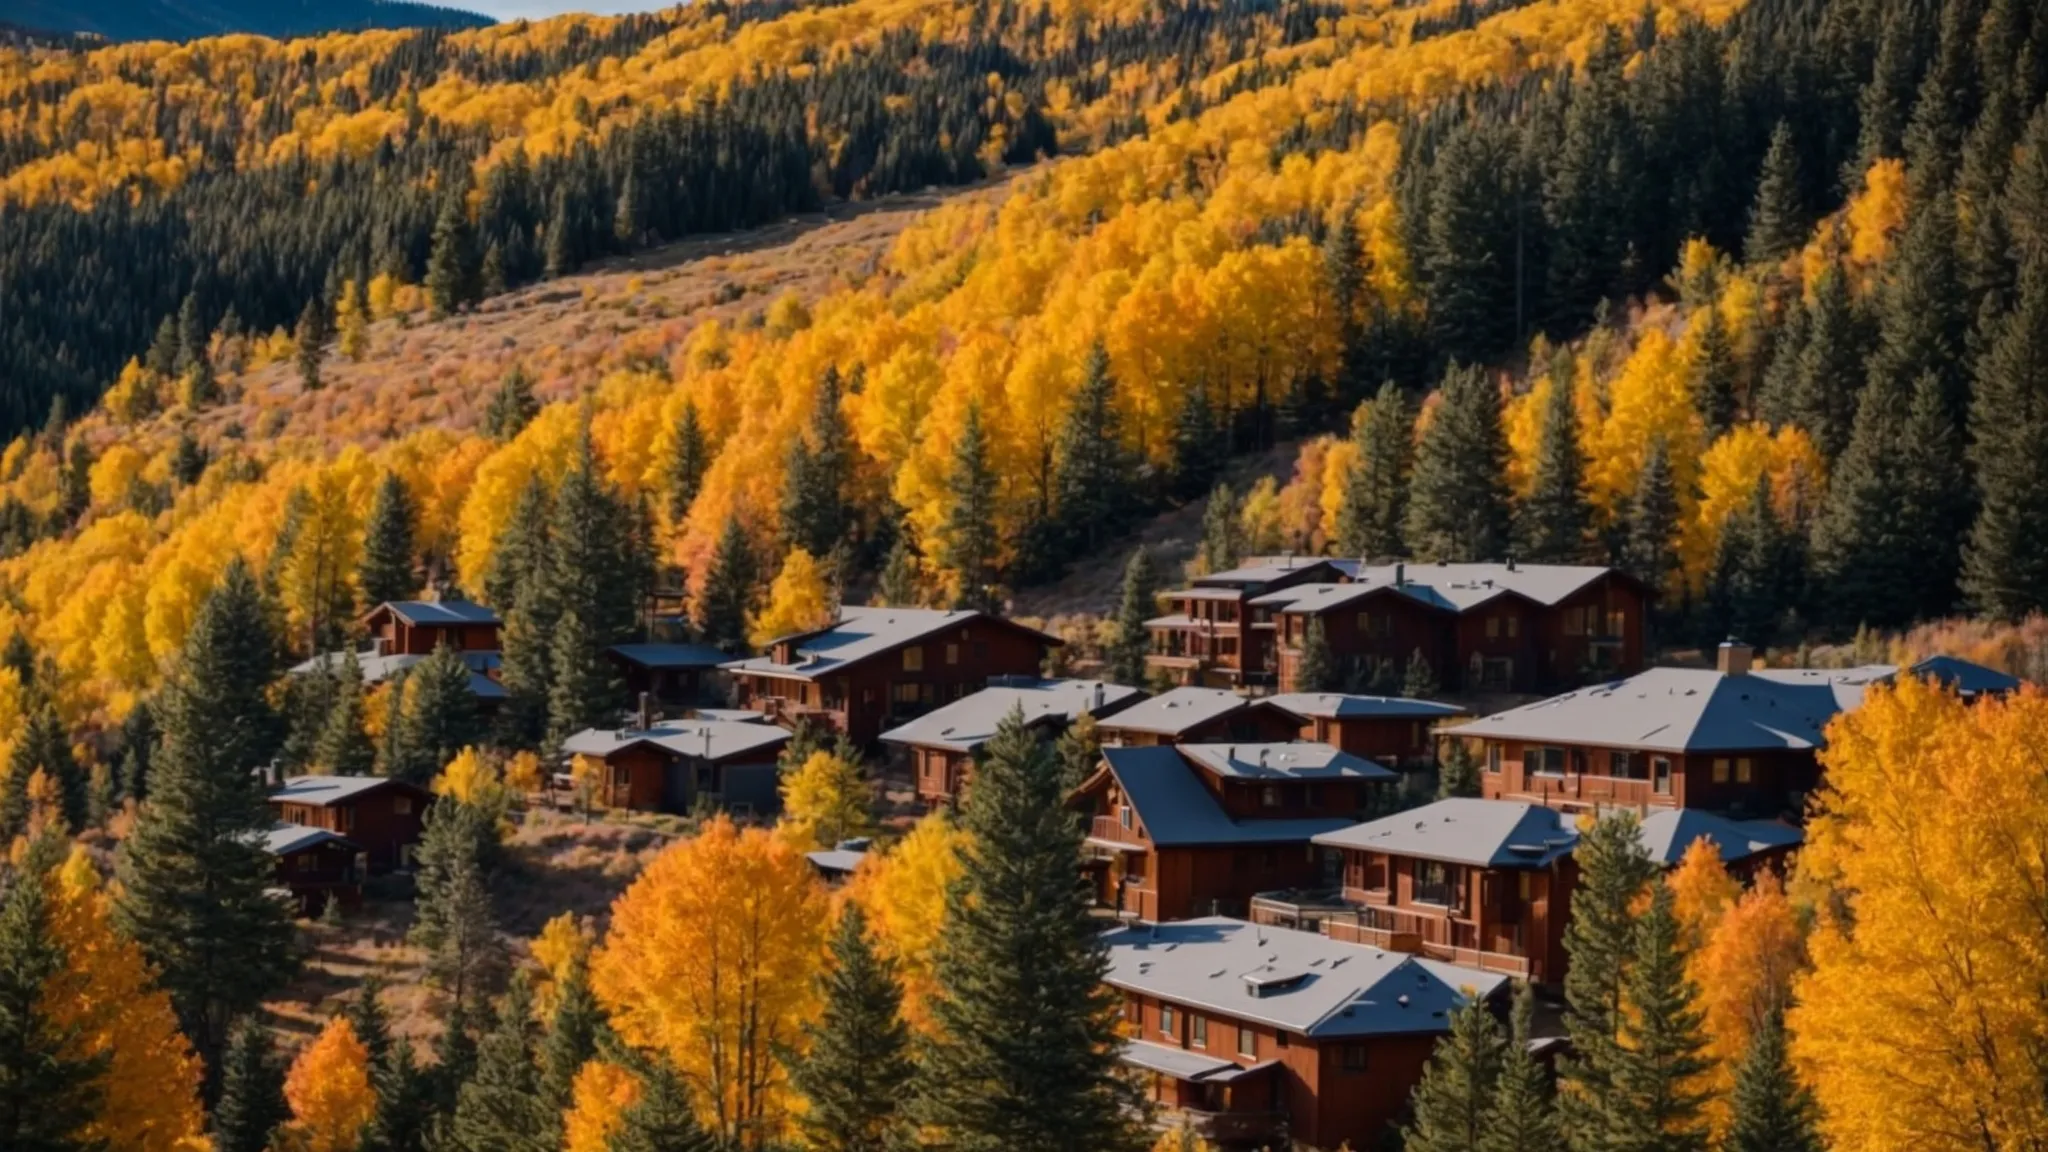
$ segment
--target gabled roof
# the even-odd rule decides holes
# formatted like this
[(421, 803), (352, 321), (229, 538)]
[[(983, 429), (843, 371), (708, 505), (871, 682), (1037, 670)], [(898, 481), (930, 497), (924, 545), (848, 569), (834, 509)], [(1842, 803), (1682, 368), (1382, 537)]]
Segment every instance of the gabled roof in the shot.
[(1642, 821), (1640, 839), (1654, 860), (1666, 867), (1677, 865), (1694, 842), (1704, 838), (1714, 843), (1724, 863), (1735, 863), (1760, 854), (1791, 847), (1803, 843), (1803, 832), (1780, 822), (1764, 820), (1738, 821), (1697, 809), (1663, 809), (1645, 816)]
[(1319, 834), (1336, 830), (1351, 823), (1343, 818), (1232, 819), (1197, 778), (1196, 771), (1172, 745), (1129, 748), (1112, 747), (1103, 749), (1104, 766), (1114, 777), (1154, 845), (1164, 847), (1306, 843)]
[(1621, 680), (1595, 685), (1475, 720), (1456, 728), (1462, 737), (1526, 740), (1676, 752), (1738, 751), (1818, 748), (1823, 742), (1823, 728), (1837, 713), (1860, 704), (1864, 686), (1811, 671), (1802, 671), (1798, 679), (1756, 673), (1729, 675), (1713, 670), (1662, 667)]
[(1351, 561), (1334, 565), (1349, 575), (1352, 582), (1303, 585), (1262, 596), (1252, 601), (1256, 605), (1297, 612), (1322, 613), (1379, 593), (1392, 591), (1429, 607), (1463, 613), (1506, 595), (1514, 595), (1550, 607), (1607, 576), (1634, 582), (1632, 576), (1604, 566), (1467, 563), (1359, 565)]
[[(1248, 699), (1228, 690), (1188, 686), (1175, 688), (1121, 710), (1105, 724), (1114, 728), (1168, 735), (1178, 735), (1242, 708), (1251, 707), (1277, 707), (1268, 699)], [(1299, 723), (1301, 719), (1284, 709), (1278, 709)]]
[(269, 801), (322, 807), (337, 803), (350, 802), (387, 787), (401, 790), (420, 796), (432, 795), (427, 789), (403, 780), (380, 776), (303, 775), (288, 778), (282, 786), (270, 794)]
[(654, 746), (669, 754), (720, 761), (751, 754), (771, 754), (789, 741), (791, 733), (777, 726), (760, 723), (714, 720), (680, 720), (660, 722), (648, 728), (588, 728), (567, 738), (561, 747), (565, 753), (607, 758), (621, 750), (636, 745)]
[(642, 667), (657, 669), (707, 669), (716, 668), (731, 659), (727, 653), (709, 645), (689, 643), (627, 643), (612, 646), (609, 651), (621, 659)]
[(1321, 742), (1293, 741), (1285, 742), (1186, 744), (1174, 746), (1184, 757), (1218, 776), (1236, 779), (1305, 780), (1394, 780), (1398, 774), (1372, 761)]
[(1418, 719), (1437, 720), (1464, 714), (1465, 709), (1457, 705), (1415, 698), (1335, 693), (1284, 693), (1263, 698), (1268, 702), (1303, 717), (1334, 719)]
[(866, 858), (871, 848), (871, 841), (864, 838), (840, 841), (831, 849), (814, 851), (806, 853), (806, 859), (819, 872), (832, 875), (848, 875), (855, 871)]
[[(501, 665), (501, 653), (490, 650), (465, 650), (458, 654), (471, 671), (470, 691), (481, 699), (503, 699), (506, 695), (502, 685), (485, 674)], [(366, 685), (381, 684), (407, 671), (429, 657), (417, 654), (391, 654), (357, 653), (357, 659)], [(347, 659), (348, 652), (318, 654), (290, 668), (291, 675), (311, 675), (323, 670), (338, 671)]]
[(498, 624), (501, 620), (492, 608), (467, 600), (451, 598), (439, 600), (409, 600), (384, 602), (371, 610), (371, 614), (387, 609), (409, 624), (416, 626), (444, 626)]
[(1544, 867), (1571, 853), (1579, 836), (1569, 817), (1553, 809), (1531, 803), (1471, 798), (1451, 798), (1315, 837), (1315, 844), (1333, 847), (1357, 849), (1483, 868), (1531, 869)]
[(1289, 579), (1304, 579), (1320, 570), (1335, 575), (1339, 570), (1326, 559), (1313, 557), (1251, 557), (1235, 568), (1207, 574), (1191, 581), (1196, 588), (1214, 588), (1255, 584), (1261, 585)]
[(1267, 1025), (1314, 1039), (1444, 1033), (1452, 1012), (1472, 998), (1489, 999), (1509, 982), (1506, 976), (1365, 946), (1338, 942), (1317, 933), (1257, 925), (1221, 916), (1151, 925), (1121, 927), (1104, 935), (1109, 958), (1105, 982), (1120, 989)]
[[(2023, 684), (2019, 679), (1991, 668), (1952, 656), (1938, 655), (1924, 659), (1905, 670), (1915, 676), (1932, 681), (1965, 697), (1987, 694), (1996, 695), (2015, 691)], [(1811, 683), (1820, 681), (1859, 686), (1895, 681), (1901, 671), (1898, 665), (1873, 664), (1835, 669), (1804, 669), (1754, 668), (1751, 674), (1788, 683)]]
[(352, 850), (358, 849), (358, 845), (334, 832), (281, 821), (274, 824), (262, 834), (264, 849), (273, 856), (283, 856), (328, 843), (333, 843)]
[[(1060, 639), (1006, 619), (977, 611), (855, 606), (842, 608), (839, 620), (825, 629), (776, 639), (768, 645), (772, 655), (726, 662), (720, 666), (729, 670), (811, 680), (955, 628), (971, 626), (992, 626), (1027, 633), (1046, 645), (1061, 645)], [(793, 643), (795, 659), (786, 665), (772, 659), (773, 648)]]
[(993, 685), (937, 709), (880, 735), (881, 741), (967, 752), (977, 751), (994, 734), (998, 725), (1015, 709), (1022, 709), (1027, 724), (1046, 723), (1064, 726), (1082, 714), (1098, 714), (1144, 696), (1142, 690), (1098, 680), (1048, 679)]
[(710, 721), (743, 722), (761, 724), (768, 723), (768, 716), (756, 710), (740, 708), (702, 707), (691, 710), (691, 718)]

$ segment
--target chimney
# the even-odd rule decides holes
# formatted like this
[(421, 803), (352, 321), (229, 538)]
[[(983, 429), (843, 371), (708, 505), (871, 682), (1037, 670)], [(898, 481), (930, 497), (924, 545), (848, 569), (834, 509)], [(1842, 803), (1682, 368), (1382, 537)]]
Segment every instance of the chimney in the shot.
[(1748, 673), (1752, 665), (1753, 648), (1731, 636), (1719, 645), (1717, 651), (1717, 670), (1724, 675), (1742, 675)]
[(1394, 586), (1399, 587), (1405, 585), (1405, 563), (1397, 561), (1394, 566)]
[(644, 691), (638, 694), (638, 724), (639, 730), (644, 731), (651, 729), (653, 722), (651, 693)]
[(1512, 572), (1516, 571), (1516, 567), (1515, 560), (1512, 554), (1508, 554), (1505, 559), (1505, 571)]
[(1105, 702), (1105, 685), (1100, 680), (1094, 684), (1093, 693), (1093, 710), (1100, 710)]
[(386, 637), (379, 636), (373, 638), (372, 645), (372, 655), (380, 657), (387, 654), (387, 647), (388, 641)]

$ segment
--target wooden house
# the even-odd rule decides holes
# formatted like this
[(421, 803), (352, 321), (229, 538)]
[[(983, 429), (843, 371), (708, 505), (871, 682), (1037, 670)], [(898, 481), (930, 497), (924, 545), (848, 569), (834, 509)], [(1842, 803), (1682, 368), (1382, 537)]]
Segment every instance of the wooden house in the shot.
[(644, 697), (665, 705), (692, 706), (725, 698), (720, 667), (731, 658), (724, 651), (705, 644), (649, 642), (614, 645), (605, 651), (626, 689), (625, 699), (634, 702)]
[(355, 842), (326, 829), (278, 821), (264, 836), (264, 847), (275, 860), (275, 887), (288, 895), (300, 916), (320, 916), (329, 900), (340, 900), (345, 908), (359, 905), (362, 897), (363, 851)]
[(1274, 589), (1344, 578), (1340, 569), (1330, 560), (1282, 558), (1254, 559), (1237, 568), (1196, 578), (1190, 587), (1164, 593), (1168, 614), (1145, 621), (1151, 644), (1146, 664), (1179, 684), (1230, 688), (1273, 684), (1275, 654), (1271, 622), (1259, 620), (1249, 606), (1251, 600)]
[(379, 654), (425, 656), (444, 644), (458, 651), (498, 651), (501, 621), (495, 611), (483, 605), (455, 597), (436, 599), (384, 602), (366, 613), (362, 622)]
[(1283, 742), (1299, 737), (1308, 720), (1264, 698), (1249, 699), (1229, 690), (1189, 686), (1176, 688), (1125, 707), (1097, 725), (1102, 743), (1130, 746), (1212, 742)]
[(760, 711), (780, 723), (813, 722), (866, 748), (886, 730), (981, 689), (995, 676), (1036, 676), (1048, 649), (1062, 643), (1058, 638), (993, 615), (972, 611), (850, 606), (827, 628), (773, 640), (763, 656), (726, 663), (736, 705)]
[(1263, 593), (1249, 602), (1256, 618), (1273, 634), (1279, 691), (1298, 692), (1300, 658), (1311, 620), (1320, 621), (1330, 652), (1362, 682), (1398, 682), (1416, 652), (1425, 658), (1440, 684), (1468, 692), (1534, 692), (1635, 672), (1644, 666), (1649, 590), (1632, 576), (1607, 567), (1506, 563), (1339, 565), (1345, 576), (1337, 581), (1297, 584)]
[(1475, 999), (1485, 1003), (1501, 997), (1509, 981), (1498, 974), (1338, 941), (1318, 934), (1213, 917), (1168, 924), (1129, 926), (1107, 933), (1108, 983), (1120, 996), (1125, 1037), (1120, 1055), (1170, 1121), (1185, 1121), (1212, 1144), (1229, 1149), (1377, 1147), (1390, 1124), (1401, 1118), (1437, 1040), (1448, 1032), (1453, 1012)]
[(791, 737), (787, 730), (767, 723), (701, 719), (656, 722), (647, 719), (628, 727), (586, 729), (565, 739), (562, 752), (573, 758), (593, 758), (604, 765), (592, 801), (600, 806), (645, 811), (688, 813), (701, 802), (741, 812), (770, 813), (779, 809), (777, 759)]
[[(501, 662), (500, 653), (494, 650), (471, 649), (459, 653), (469, 671), (469, 686), (481, 710), (489, 712), (502, 705), (507, 693), (497, 678)], [(429, 657), (418, 654), (380, 654), (373, 652), (354, 654), (365, 685), (373, 687), (401, 677)], [(290, 668), (289, 675), (302, 676), (337, 672), (349, 658), (350, 652), (321, 653)]]
[(1435, 761), (1436, 725), (1465, 714), (1465, 710), (1457, 705), (1417, 699), (1336, 693), (1287, 693), (1266, 698), (1266, 702), (1305, 719), (1299, 738), (1327, 743), (1342, 750), (1392, 766), (1423, 766)]
[(268, 798), (278, 820), (342, 835), (361, 848), (371, 872), (379, 872), (410, 866), (414, 848), (421, 838), (424, 813), (436, 798), (428, 789), (390, 777), (309, 775), (290, 778)]
[(1395, 774), (1381, 766), (1318, 743), (1105, 747), (1101, 767), (1077, 789), (1071, 803), (1088, 817), (1089, 873), (1098, 903), (1123, 915), (1151, 921), (1244, 911), (1255, 894), (1277, 887), (1299, 887), (1327, 883), (1334, 874), (1336, 856), (1313, 847), (1313, 837), (1351, 825), (1366, 805), (1366, 789), (1395, 780)]
[(881, 742), (904, 751), (919, 799), (929, 805), (958, 802), (981, 750), (1012, 711), (1022, 711), (1026, 723), (1044, 739), (1055, 739), (1081, 716), (1108, 717), (1146, 696), (1142, 690), (1097, 680), (1001, 678), (988, 687), (881, 734)]

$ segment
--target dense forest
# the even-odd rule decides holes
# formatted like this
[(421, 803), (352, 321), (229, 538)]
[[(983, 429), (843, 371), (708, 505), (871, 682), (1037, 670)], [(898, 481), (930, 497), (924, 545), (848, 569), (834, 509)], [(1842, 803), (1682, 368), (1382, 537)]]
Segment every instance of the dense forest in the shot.
[(287, 0), (265, 4), (244, 0), (200, 0), (194, 3), (166, 0), (17, 0), (8, 14), (19, 24), (42, 32), (80, 34), (116, 41), (158, 40), (177, 41), (239, 33), (287, 37), (335, 31), (421, 27), (479, 27), (490, 23), (488, 18), (452, 6), (396, 0)]

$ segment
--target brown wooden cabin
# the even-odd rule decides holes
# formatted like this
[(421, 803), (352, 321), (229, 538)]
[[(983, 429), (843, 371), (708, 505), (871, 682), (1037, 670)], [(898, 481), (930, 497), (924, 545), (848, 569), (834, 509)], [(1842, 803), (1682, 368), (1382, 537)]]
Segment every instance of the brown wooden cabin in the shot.
[(1442, 685), (1468, 692), (1536, 692), (1634, 672), (1644, 667), (1649, 589), (1620, 570), (1591, 566), (1525, 565), (1508, 563), (1344, 565), (1347, 575), (1339, 581), (1298, 585), (1266, 593), (1251, 601), (1252, 610), (1274, 631), (1279, 691), (1299, 692), (1298, 669), (1310, 619), (1320, 620), (1331, 653), (1362, 681), (1398, 682), (1415, 653), (1421, 653)]
[(623, 728), (587, 729), (568, 737), (562, 745), (565, 755), (600, 759), (606, 767), (592, 802), (600, 806), (632, 810), (688, 813), (701, 803), (744, 813), (772, 813), (780, 807), (776, 761), (791, 737), (789, 731), (766, 722), (700, 720), (650, 721)]
[(928, 805), (957, 803), (963, 796), (979, 752), (1013, 710), (1022, 710), (1027, 725), (1043, 739), (1056, 739), (1080, 716), (1109, 717), (1145, 697), (1143, 690), (1096, 680), (1052, 679), (1001, 677), (988, 687), (881, 734), (881, 742), (902, 750), (907, 758), (919, 800)]
[(1127, 926), (1105, 935), (1110, 965), (1105, 981), (1121, 995), (1125, 1042), (1120, 1054), (1169, 1121), (1184, 1120), (1219, 1148), (1374, 1148), (1405, 1109), (1438, 1038), (1447, 1033), (1452, 1013), (1471, 998), (1494, 1002), (1509, 983), (1504, 976), (1337, 941), (1318, 934), (1212, 917), (1167, 924)]
[(606, 655), (620, 675), (627, 701), (637, 701), (644, 696), (662, 705), (692, 706), (725, 699), (725, 692), (719, 667), (730, 659), (725, 652), (705, 644), (651, 642), (620, 644), (607, 649)]
[(836, 623), (822, 630), (776, 639), (763, 656), (730, 662), (723, 667), (732, 677), (734, 702), (789, 726), (804, 720), (846, 736), (865, 749), (884, 731), (983, 688), (993, 677), (1036, 675), (1048, 649), (1062, 640), (997, 616), (973, 611), (847, 606)]
[(294, 823), (278, 822), (265, 834), (265, 848), (275, 859), (275, 885), (290, 895), (300, 916), (319, 917), (329, 900), (338, 899), (349, 909), (360, 905), (362, 897), (363, 851), (357, 843), (324, 828), (311, 828)]
[(1147, 665), (1181, 685), (1233, 688), (1274, 683), (1274, 648), (1271, 622), (1260, 620), (1248, 605), (1252, 599), (1273, 590), (1307, 583), (1342, 579), (1343, 573), (1332, 561), (1283, 557), (1250, 560), (1238, 568), (1199, 577), (1187, 588), (1164, 593), (1169, 614), (1145, 621), (1150, 639)]
[(1436, 724), (1466, 714), (1461, 706), (1417, 699), (1334, 693), (1288, 693), (1265, 698), (1268, 703), (1305, 718), (1299, 738), (1326, 743), (1347, 752), (1391, 766), (1420, 767), (1435, 762)]
[(1097, 725), (1102, 743), (1133, 747), (1185, 743), (1243, 742), (1247, 743), (1282, 742), (1298, 738), (1308, 721), (1265, 698), (1251, 699), (1222, 688), (1179, 687), (1127, 706)]
[(338, 833), (361, 847), (372, 873), (410, 866), (413, 849), (421, 839), (424, 813), (436, 798), (431, 791), (408, 782), (387, 777), (325, 776), (310, 775), (290, 778), (268, 798), (271, 806), (280, 821)]
[(428, 655), (443, 643), (458, 651), (495, 651), (500, 648), (499, 631), (501, 622), (494, 610), (468, 600), (452, 598), (385, 602), (367, 612), (362, 622), (380, 655)]
[(1349, 826), (1366, 806), (1368, 789), (1396, 779), (1386, 768), (1319, 743), (1105, 747), (1102, 766), (1069, 801), (1088, 816), (1089, 871), (1099, 905), (1145, 921), (1244, 911), (1255, 894), (1275, 888), (1316, 885), (1334, 877), (1336, 854), (1315, 849), (1314, 836)]

